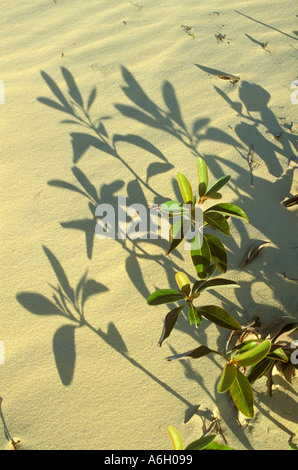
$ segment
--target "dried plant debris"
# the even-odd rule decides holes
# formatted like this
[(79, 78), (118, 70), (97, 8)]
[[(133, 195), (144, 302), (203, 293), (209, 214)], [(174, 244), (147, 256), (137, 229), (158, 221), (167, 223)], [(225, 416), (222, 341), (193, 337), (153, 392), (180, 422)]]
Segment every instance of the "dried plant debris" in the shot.
[(57, 3), (58, 0), (52, 0), (56, 3)]
[(13, 448), (15, 450), (19, 450), (19, 445), (21, 441), (19, 440), (15, 440), (11, 435), (5, 421), (2, 410), (2, 405), (3, 399), (4, 398), (0, 397), (0, 417), (2, 420), (4, 428), (4, 433), (7, 439)]
[(260, 318), (256, 317), (249, 322), (242, 326), (241, 330), (237, 331), (231, 331), (228, 336), (226, 340), (225, 350), (226, 352), (237, 345), (241, 344), (242, 342), (247, 340), (248, 336), (253, 336), (258, 339), (260, 338), (259, 332), (258, 332), (261, 325)]
[(288, 276), (284, 271), (282, 274), (283, 278), (291, 281), (298, 282), (298, 279), (296, 278), (292, 278)]
[(271, 52), (268, 48), (269, 41), (261, 45), (261, 46), (263, 49), (271, 54)]
[(295, 129), (294, 128), (294, 124), (292, 121), (291, 124), (284, 124), (284, 127), (292, 133), (294, 133)]
[(262, 249), (263, 249), (271, 242), (267, 241), (262, 241), (254, 244), (250, 247), (245, 257), (240, 265), (242, 267), (250, 263), (258, 256)]
[(230, 44), (230, 42), (227, 38), (226, 34), (217, 33), (215, 36), (217, 40), (218, 43), (222, 43), (226, 40), (227, 44)]
[(282, 138), (283, 132), (278, 133), (280, 134), (275, 134), (274, 137), (276, 140), (280, 140), (281, 136)]
[(223, 80), (229, 80), (232, 84), (236, 84), (241, 78), (237, 76), (230, 74), (225, 74), (219, 73), (218, 72), (217, 77)]
[(192, 27), (185, 25), (181, 25), (181, 28), (184, 29), (185, 32), (194, 39), (195, 37), (195, 36), (192, 30)]
[(298, 204), (298, 195), (296, 195), (294, 196), (289, 198), (282, 202), (282, 204), (286, 207), (290, 207)]

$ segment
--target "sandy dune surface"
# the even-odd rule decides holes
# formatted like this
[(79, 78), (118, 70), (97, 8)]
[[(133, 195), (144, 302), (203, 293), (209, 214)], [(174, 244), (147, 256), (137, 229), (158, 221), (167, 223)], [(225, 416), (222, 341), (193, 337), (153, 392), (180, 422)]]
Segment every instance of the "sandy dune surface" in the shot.
[[(227, 396), (217, 394), (216, 387), (222, 362), (214, 356), (195, 361), (167, 362), (165, 357), (192, 349), (202, 343), (214, 348), (223, 346), (228, 333), (205, 321), (198, 330), (189, 325), (186, 316), (181, 316), (170, 338), (159, 349), (157, 345), (168, 306), (151, 307), (146, 304), (146, 297), (157, 288), (175, 287), (175, 271), (184, 269), (194, 279), (195, 274), (187, 253), (182, 250), (165, 257), (166, 240), (99, 240), (95, 235), (95, 208), (103, 202), (116, 206), (119, 195), (127, 198), (127, 203), (154, 204), (177, 197), (176, 175), (180, 170), (196, 185), (196, 156), (205, 158), (213, 181), (225, 174), (232, 175), (223, 197), (245, 209), (251, 224), (236, 220), (231, 222), (231, 237), (224, 240), (228, 251), (228, 270), (225, 276), (238, 282), (241, 289), (204, 293), (204, 302), (222, 304), (242, 325), (259, 315), (264, 331), (274, 325), (297, 321), (297, 227), (297, 206), (283, 207), (282, 201), (298, 194), (297, 161), (297, 66), (298, 32), (297, 3), (291, 0), (256, 1), (188, 0), (56, 0), (4, 0), (0, 14), (1, 30), (0, 110), (1, 114), (1, 294), (0, 339), (5, 349), (5, 364), (0, 364), (0, 394), (1, 398), (0, 449), (11, 449), (9, 435), (20, 442), (20, 449), (115, 449), (126, 450), (171, 449), (166, 427), (171, 424), (181, 432), (186, 443), (198, 438), (210, 425), (214, 416), (220, 419), (221, 430), (229, 445), (237, 449), (287, 449), (290, 437), (298, 432), (297, 377), (291, 386), (276, 374), (272, 398), (268, 394), (265, 378), (255, 385), (255, 419), (238, 421)], [(252, 243), (259, 240), (271, 242), (253, 262), (243, 268), (239, 265)], [(219, 73), (241, 77), (236, 83), (218, 78)], [(70, 301), (58, 308), (62, 290)]]

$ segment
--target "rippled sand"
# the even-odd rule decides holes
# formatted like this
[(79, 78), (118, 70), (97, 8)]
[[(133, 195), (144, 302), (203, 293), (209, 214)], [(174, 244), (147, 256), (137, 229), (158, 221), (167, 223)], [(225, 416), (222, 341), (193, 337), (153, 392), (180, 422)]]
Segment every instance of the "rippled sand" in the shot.
[[(224, 197), (245, 209), (252, 224), (233, 221), (231, 239), (226, 239), (229, 267), (226, 277), (238, 281), (242, 289), (204, 293), (204, 302), (220, 304), (244, 324), (258, 314), (264, 327), (297, 319), (297, 208), (285, 208), (280, 202), (298, 193), (297, 166), (297, 114), (296, 91), (298, 35), (297, 12), (291, 0), (267, 2), (174, 0), (87, 0), (38, 0), (31, 2), (16, 0), (1, 10), (1, 62), (0, 81), (4, 83), (5, 104), (0, 104), (1, 120), (1, 294), (0, 339), (5, 345), (5, 364), (0, 364), (0, 392), (4, 422), (12, 437), (25, 449), (171, 449), (166, 429), (169, 424), (180, 430), (186, 443), (198, 438), (216, 415), (229, 445), (238, 449), (286, 449), (291, 435), (297, 433), (297, 380), (284, 389), (284, 381), (277, 376), (272, 398), (268, 397), (265, 379), (256, 386), (256, 418), (239, 426), (226, 396), (215, 393), (221, 364), (215, 357), (191, 362), (167, 363), (166, 356), (192, 349), (199, 343), (222, 348), (227, 334), (206, 323), (197, 330), (190, 328), (183, 316), (162, 348), (157, 347), (167, 307), (148, 307), (145, 298), (156, 288), (174, 287), (174, 274), (177, 269), (195, 273), (184, 250), (165, 258), (166, 241), (142, 240), (132, 241), (100, 240), (94, 236), (94, 208), (100, 203), (116, 204), (117, 196), (126, 196), (128, 203), (158, 203), (167, 198), (175, 198), (176, 185), (172, 181), (180, 170), (196, 185), (196, 155), (205, 158), (213, 180), (225, 174), (232, 175)], [(238, 267), (252, 242), (259, 240), (272, 242), (252, 263), (244, 268)], [(70, 299), (66, 307), (82, 324), (62, 314), (55, 301), (60, 297), (58, 285)], [(242, 79), (236, 84), (218, 78), (217, 73), (237, 75)], [(0, 423), (0, 448), (11, 448)], [(253, 148), (253, 162), (248, 158)]]

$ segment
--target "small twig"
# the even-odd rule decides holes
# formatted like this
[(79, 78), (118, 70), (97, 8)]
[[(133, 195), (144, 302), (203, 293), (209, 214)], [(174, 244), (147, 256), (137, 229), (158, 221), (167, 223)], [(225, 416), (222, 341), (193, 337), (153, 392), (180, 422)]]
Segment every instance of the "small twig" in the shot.
[(248, 154), (248, 163), (251, 176), (251, 186), (253, 186), (253, 170), (259, 166), (259, 164), (255, 162), (254, 157), (254, 147), (252, 143), (251, 145)]
[(297, 278), (291, 278), (287, 276), (285, 272), (283, 272), (282, 275), (285, 279), (292, 281), (297, 282), (298, 280)]
[(2, 420), (4, 428), (4, 432), (7, 439), (8, 439), (14, 450), (19, 450), (18, 447), (19, 442), (20, 444), (20, 440), (15, 441), (12, 437), (9, 431), (4, 418), (2, 410), (2, 405), (3, 399), (4, 398), (0, 397), (0, 416)]
[(217, 434), (221, 434), (220, 435), (223, 439), (226, 445), (228, 444), (226, 439), (223, 433), (221, 428), (219, 419), (213, 415), (213, 418), (209, 427), (204, 434), (204, 436), (209, 434), (213, 432), (214, 428), (215, 428)]
[(240, 331), (231, 331), (228, 336), (226, 342), (225, 348), (226, 354), (229, 350), (231, 341), (234, 336), (239, 336), (239, 341), (242, 342), (245, 337), (248, 333), (252, 333), (256, 335), (257, 336), (258, 334), (256, 329), (260, 327), (260, 321), (258, 317), (255, 317), (252, 321), (244, 325), (242, 325), (242, 327)]
[(294, 205), (298, 204), (298, 195), (294, 195), (296, 196), (291, 197), (281, 203), (286, 207), (290, 207)]
[(141, 9), (144, 7), (134, 3), (130, 0), (129, 3), (138, 8)]

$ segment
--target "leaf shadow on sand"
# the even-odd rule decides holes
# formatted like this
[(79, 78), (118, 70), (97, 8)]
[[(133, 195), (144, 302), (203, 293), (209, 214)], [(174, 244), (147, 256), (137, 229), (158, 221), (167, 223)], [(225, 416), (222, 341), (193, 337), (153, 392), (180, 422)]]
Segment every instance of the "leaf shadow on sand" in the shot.
[[(273, 158), (273, 162), (269, 162), (266, 153), (268, 148), (276, 154), (292, 160), (291, 146), (296, 144), (288, 132), (281, 148), (265, 139), (259, 131), (259, 140), (253, 141), (251, 136), (258, 133), (259, 127), (265, 125), (268, 132), (279, 132), (281, 127), (268, 106), (269, 96), (265, 89), (245, 82), (239, 87), (239, 101), (232, 101), (227, 93), (215, 87), (215, 91), (220, 94), (243, 121), (237, 126), (236, 137), (210, 126), (210, 119), (202, 117), (194, 122), (190, 132), (185, 124), (174, 88), (169, 82), (164, 82), (162, 89), (164, 104), (162, 108), (153, 102), (145, 92), (135, 78), (126, 68), (122, 66), (122, 75), (125, 82), (124, 93), (133, 105), (115, 104), (115, 108), (124, 116), (157, 130), (165, 132), (182, 143), (195, 156), (201, 156), (198, 149), (200, 142), (206, 140), (225, 143), (236, 149), (243, 158), (243, 167), (214, 155), (203, 155), (213, 175), (220, 177), (226, 165), (234, 171), (237, 177), (233, 186), (241, 206), (248, 212), (257, 214), (256, 220), (250, 217), (255, 227), (281, 246), (282, 234), (274, 235), (270, 221), (282, 192), (289, 188), (293, 172), (289, 171), (286, 175), (281, 175), (281, 167), (277, 158)], [(106, 125), (109, 116), (103, 116), (93, 121), (89, 112), (97, 96), (96, 88), (91, 91), (86, 105), (71, 73), (66, 69), (61, 70), (68, 88), (68, 98), (46, 73), (42, 72), (43, 78), (58, 100), (54, 101), (47, 98), (39, 98), (40, 102), (69, 115), (70, 119), (64, 120), (63, 124), (78, 125), (89, 132), (71, 132), (73, 152), (73, 164), (77, 164), (89, 148), (93, 147), (102, 152), (107, 160), (112, 157), (122, 163), (134, 179), (127, 184), (128, 203), (147, 203), (144, 194), (144, 189), (148, 190), (159, 204), (166, 199), (150, 185), (151, 178), (173, 167), (159, 150), (147, 140), (135, 134), (117, 135), (110, 137)], [(72, 171), (72, 181), (52, 180), (47, 184), (60, 189), (71, 191), (78, 196), (86, 198), (91, 216), (85, 219), (62, 222), (64, 228), (85, 232), (87, 256), (90, 260), (93, 254), (96, 220), (95, 207), (102, 202), (110, 203), (116, 208), (117, 193), (124, 185), (124, 181), (118, 179), (109, 184), (102, 184), (102, 180), (96, 183), (74, 165)], [(144, 247), (151, 243), (157, 244), (155, 240), (115, 240), (128, 254), (126, 262), (127, 275), (145, 299), (150, 294), (142, 273), (140, 260), (149, 260), (160, 264), (167, 274), (171, 286), (174, 281), (174, 271), (180, 269), (172, 258), (150, 254)], [(74, 336), (75, 328), (85, 325), (116, 350), (132, 364), (137, 367), (188, 406), (188, 411), (193, 410), (193, 406), (165, 383), (156, 377), (129, 355), (125, 345), (114, 323), (110, 323), (107, 332), (95, 328), (84, 320), (84, 323), (75, 324), (72, 328), (64, 328), (55, 338), (55, 349), (58, 358), (62, 342), (61, 338), (66, 337), (70, 354), (74, 349)], [(141, 178), (137, 173), (121, 155), (117, 148), (120, 143), (128, 143), (143, 149), (157, 158), (147, 169), (147, 179)], [(280, 177), (282, 181), (277, 195), (273, 183), (255, 176), (253, 188), (250, 184), (249, 171), (245, 150), (249, 148), (253, 144), (258, 156), (266, 163), (269, 173)], [(241, 249), (250, 242), (247, 229), (235, 221), (235, 227), (241, 237)], [(238, 247), (233, 237), (225, 242), (230, 252), (233, 265), (237, 259)], [(23, 306), (33, 313), (37, 313), (34, 302), (19, 294), (18, 299)], [(73, 374), (74, 364), (67, 373), (61, 365), (60, 372), (66, 385), (70, 382)], [(246, 316), (247, 297), (240, 293), (239, 300), (244, 310), (238, 313), (244, 320)], [(43, 306), (53, 314), (57, 314), (58, 305), (48, 301)], [(192, 333), (200, 342), (206, 335), (203, 327), (199, 332)], [(71, 296), (71, 290), (59, 271), (60, 281)], [(177, 326), (181, 331), (189, 333), (184, 322), (180, 321)], [(201, 380), (190, 367), (187, 371), (187, 375)], [(264, 225), (263, 211), (265, 207), (270, 216)], [(216, 74), (222, 72), (197, 66), (206, 72)], [(224, 303), (228, 303), (227, 311), (231, 310), (232, 306), (226, 298), (218, 297)], [(259, 196), (261, 205), (256, 213), (256, 201)], [(288, 213), (282, 217), (288, 220), (293, 214)], [(260, 95), (258, 102), (253, 96), (255, 92)], [(272, 280), (269, 267), (265, 274)], [(75, 355), (70, 359), (70, 364), (75, 363)], [(59, 291), (55, 293), (64, 308), (61, 298), (57, 295)], [(256, 186), (260, 192), (257, 197), (255, 190)], [(253, 116), (255, 112), (261, 115), (257, 118)], [(242, 440), (248, 445), (244, 435)], [(222, 344), (222, 335), (218, 341)], [(57, 361), (62, 364), (62, 358)]]
[(205, 141), (211, 141), (221, 142), (229, 145), (238, 146), (239, 144), (235, 139), (225, 132), (217, 128), (210, 126), (210, 119), (205, 117), (197, 119), (193, 122), (191, 131), (186, 126), (175, 90), (173, 86), (169, 81), (165, 81), (162, 85), (162, 95), (164, 103), (163, 108), (153, 102), (130, 71), (126, 68), (122, 66), (121, 70), (125, 84), (122, 88), (123, 92), (133, 105), (129, 104), (116, 103), (115, 108), (124, 116), (155, 129), (168, 133), (183, 144), (187, 150), (191, 152), (194, 156), (202, 156), (198, 149), (200, 142)]
[(109, 291), (105, 285), (88, 278), (88, 274), (86, 271), (75, 288), (71, 287), (69, 280), (61, 264), (57, 258), (45, 245), (43, 249), (54, 271), (58, 282), (58, 286), (50, 285), (52, 292), (52, 298), (50, 299), (43, 295), (33, 292), (21, 292), (16, 295), (17, 300), (23, 308), (33, 314), (44, 318), (49, 316), (56, 315), (62, 317), (65, 323), (54, 332), (53, 341), (53, 351), (56, 365), (61, 381), (64, 386), (70, 386), (73, 380), (75, 370), (76, 358), (75, 334), (78, 329), (83, 327), (87, 328), (95, 334), (108, 345), (116, 351), (133, 366), (137, 368), (165, 390), (170, 393), (180, 401), (186, 405), (188, 410), (192, 410), (198, 406), (195, 406), (186, 399), (131, 356), (130, 355), (125, 343), (114, 322), (110, 322), (106, 332), (100, 328), (94, 327), (87, 319), (85, 313), (85, 305), (87, 301), (91, 296), (100, 294)]
[[(62, 124), (79, 126), (86, 131), (82, 132), (71, 132), (70, 134), (73, 151), (73, 163), (77, 164), (89, 148), (95, 148), (102, 152), (101, 158), (106, 158), (108, 163), (108, 158), (112, 157), (118, 160), (131, 174), (141, 184), (154, 195), (159, 196), (161, 195), (155, 192), (149, 182), (152, 177), (165, 172), (173, 168), (161, 151), (153, 144), (141, 136), (133, 134), (116, 134), (110, 137), (104, 122), (112, 118), (106, 115), (100, 116), (96, 119), (91, 116), (91, 108), (94, 104), (97, 97), (97, 89), (94, 87), (91, 91), (86, 103), (81, 93), (71, 72), (62, 66), (61, 71), (67, 87), (67, 95), (63, 92), (57, 84), (46, 72), (42, 71), (41, 75), (44, 80), (55, 97), (57, 101), (44, 97), (39, 97), (38, 101), (43, 104), (66, 114), (69, 118), (61, 121)], [(129, 163), (121, 155), (117, 149), (117, 144), (124, 143), (132, 145), (146, 152), (158, 160), (148, 165), (146, 180), (142, 179)]]
[[(280, 156), (287, 160), (288, 164), (297, 157), (298, 146), (298, 140), (297, 136), (288, 130), (285, 116), (278, 119), (270, 108), (269, 104), (270, 100), (270, 95), (262, 86), (242, 80), (237, 86), (239, 101), (235, 101), (230, 98), (230, 93), (235, 87), (230, 84), (225, 84), (225, 88), (214, 85), (215, 90), (226, 102), (230, 108), (234, 111), (236, 116), (241, 121), (235, 125), (234, 131), (241, 145), (234, 146), (243, 159), (247, 161), (247, 156), (242, 149), (248, 149), (252, 148), (256, 157), (261, 160), (267, 167), (269, 174), (276, 177), (281, 176), (283, 170), (280, 161)], [(224, 72), (202, 65), (194, 64), (201, 70), (210, 75), (216, 76)]]

